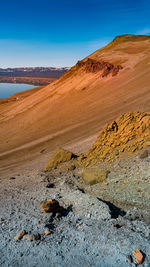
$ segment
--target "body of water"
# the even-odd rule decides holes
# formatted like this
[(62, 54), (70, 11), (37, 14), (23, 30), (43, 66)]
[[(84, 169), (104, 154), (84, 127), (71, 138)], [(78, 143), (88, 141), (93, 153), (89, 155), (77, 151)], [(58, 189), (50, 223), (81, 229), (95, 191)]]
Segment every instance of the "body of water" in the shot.
[(0, 83), (0, 98), (7, 98), (13, 94), (15, 94), (15, 93), (24, 91), (30, 89), (37, 87), (38, 86), (34, 86), (29, 84), (23, 84), (7, 83)]

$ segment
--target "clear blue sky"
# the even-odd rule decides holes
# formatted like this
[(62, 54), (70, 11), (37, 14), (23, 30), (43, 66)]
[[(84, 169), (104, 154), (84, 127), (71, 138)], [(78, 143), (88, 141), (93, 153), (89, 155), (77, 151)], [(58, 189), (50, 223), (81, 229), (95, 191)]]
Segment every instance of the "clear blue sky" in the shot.
[(75, 64), (77, 60), (83, 58), (112, 40), (116, 35), (127, 34), (150, 34), (150, 0), (62, 0), (1, 0), (0, 7), (0, 67), (35, 66), (70, 66)]

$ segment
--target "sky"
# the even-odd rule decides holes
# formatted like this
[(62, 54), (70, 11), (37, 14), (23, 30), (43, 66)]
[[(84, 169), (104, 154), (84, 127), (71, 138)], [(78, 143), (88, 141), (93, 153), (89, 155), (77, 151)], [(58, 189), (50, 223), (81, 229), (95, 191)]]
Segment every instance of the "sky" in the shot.
[(6, 68), (9, 67), (50, 66), (61, 67), (69, 67), (73, 65), (79, 60), (89, 55), (96, 50), (104, 46), (112, 40), (115, 36), (125, 34), (150, 34), (150, 0), (62, 0), (0, 0), (0, 67)]

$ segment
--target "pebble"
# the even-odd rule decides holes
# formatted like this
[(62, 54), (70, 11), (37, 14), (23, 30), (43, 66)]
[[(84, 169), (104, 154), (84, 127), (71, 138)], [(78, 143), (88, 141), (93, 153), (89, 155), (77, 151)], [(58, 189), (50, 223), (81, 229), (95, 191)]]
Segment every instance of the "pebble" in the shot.
[(43, 221), (39, 221), (39, 224), (45, 224), (45, 222)]
[(26, 230), (22, 229), (24, 230), (19, 231), (15, 237), (14, 238), (16, 241), (21, 240), (24, 236), (25, 235), (27, 234)]
[(40, 203), (41, 208), (46, 212), (56, 212), (60, 210), (61, 208), (58, 201), (54, 199), (48, 199)]
[(13, 177), (8, 178), (11, 180), (15, 180), (17, 178)]
[(26, 240), (31, 242), (34, 241), (40, 240), (41, 238), (40, 234), (36, 233), (38, 234), (27, 234), (23, 236), (22, 240)]
[(137, 250), (132, 251), (132, 254), (134, 258), (136, 263), (138, 264), (142, 264), (143, 262), (143, 258), (144, 260), (143, 255), (139, 249), (135, 249)]
[(48, 229), (47, 229), (43, 232), (45, 232), (45, 235), (50, 235), (51, 233), (52, 232)]
[(87, 217), (89, 220), (91, 218), (91, 214), (88, 214)]

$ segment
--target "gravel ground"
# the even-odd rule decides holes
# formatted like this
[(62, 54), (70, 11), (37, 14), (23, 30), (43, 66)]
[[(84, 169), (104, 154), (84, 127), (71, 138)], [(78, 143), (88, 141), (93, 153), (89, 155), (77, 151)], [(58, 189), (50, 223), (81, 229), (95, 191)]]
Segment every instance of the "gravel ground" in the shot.
[(87, 186), (83, 185), (84, 190), (104, 200), (110, 201), (114, 204), (119, 206), (127, 211), (128, 209), (137, 210), (141, 216), (145, 219), (149, 225), (150, 223), (150, 156), (144, 159), (140, 159), (139, 155), (132, 158), (121, 159), (115, 163), (111, 165), (107, 165), (107, 168), (110, 172), (107, 179), (106, 183), (102, 184), (98, 184), (91, 186)]
[[(148, 219), (149, 205), (149, 187), (150, 161), (149, 157), (143, 160), (137, 158), (118, 161), (112, 165), (109, 174), (106, 187), (102, 188), (101, 184), (90, 186), (84, 185), (80, 177), (80, 172), (77, 170), (60, 173), (59, 169), (52, 172), (45, 172), (41, 170), (34, 170), (24, 173), (16, 173), (12, 176), (8, 175), (1, 176), (0, 185), (0, 266), (9, 266), (13, 267), (26, 266), (38, 267), (42, 266), (83, 266), (121, 267), (128, 266), (136, 266), (136, 264), (127, 261), (127, 257), (132, 254), (132, 250), (139, 249), (143, 252), (144, 258), (144, 262), (141, 266), (146, 267), (150, 267), (150, 227)], [(54, 198), (58, 200), (60, 205), (64, 207), (64, 212), (54, 214), (41, 211), (40, 202), (48, 198)], [(40, 240), (30, 242), (26, 240), (15, 241), (14, 236), (23, 229), (32, 234), (39, 233), (41, 237)], [(51, 234), (47, 236), (44, 234), (45, 229), (50, 229)], [(140, 186), (142, 191), (138, 192)], [(144, 210), (144, 216), (142, 212)]]

